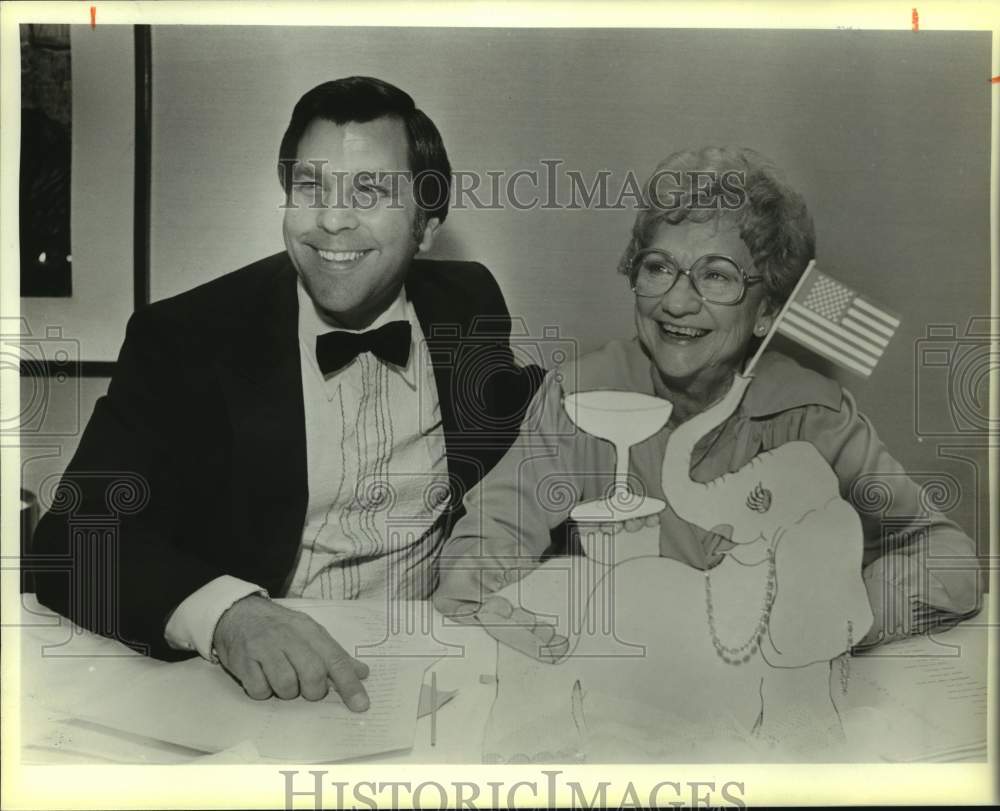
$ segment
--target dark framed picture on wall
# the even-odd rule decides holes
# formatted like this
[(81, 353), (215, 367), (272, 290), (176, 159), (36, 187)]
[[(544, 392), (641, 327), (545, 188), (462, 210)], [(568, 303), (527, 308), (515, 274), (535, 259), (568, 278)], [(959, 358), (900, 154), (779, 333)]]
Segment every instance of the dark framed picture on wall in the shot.
[(21, 377), (65, 375), (107, 378), (111, 374), (128, 318), (136, 308), (148, 302), (149, 149), (151, 71), (149, 26), (46, 25), (29, 23), (19, 25), (21, 52), (21, 136), (19, 188), (20, 319), (4, 323), (4, 339), (9, 332), (18, 339)]
[(20, 241), (20, 288), (22, 297), (69, 297), (72, 291), (72, 257), (70, 249), (70, 196), (72, 109), (72, 70), (69, 25), (21, 24), (20, 29), (21, 69), (21, 157), (19, 183)]

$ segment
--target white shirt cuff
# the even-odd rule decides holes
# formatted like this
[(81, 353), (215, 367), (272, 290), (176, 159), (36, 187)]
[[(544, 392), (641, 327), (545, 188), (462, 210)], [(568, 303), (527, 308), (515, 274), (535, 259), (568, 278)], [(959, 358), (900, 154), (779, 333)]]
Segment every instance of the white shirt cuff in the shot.
[(213, 662), (217, 661), (213, 649), (213, 639), (216, 626), (225, 611), (240, 599), (255, 593), (268, 597), (267, 591), (252, 583), (226, 574), (211, 581), (190, 595), (175, 609), (166, 626), (164, 636), (170, 647), (181, 650), (196, 651), (204, 658)]

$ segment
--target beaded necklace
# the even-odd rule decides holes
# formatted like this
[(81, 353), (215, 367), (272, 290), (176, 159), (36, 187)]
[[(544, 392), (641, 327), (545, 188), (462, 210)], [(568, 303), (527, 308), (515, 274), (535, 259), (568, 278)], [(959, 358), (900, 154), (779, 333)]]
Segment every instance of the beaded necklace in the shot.
[(768, 552), (768, 568), (766, 586), (760, 616), (756, 626), (749, 639), (737, 647), (731, 647), (723, 644), (718, 635), (715, 622), (710, 571), (706, 570), (704, 574), (705, 580), (706, 607), (708, 623), (713, 645), (719, 658), (731, 665), (740, 665), (748, 662), (758, 649), (761, 637), (767, 630), (775, 595), (776, 572), (774, 551), (772, 547)]
[(852, 654), (852, 649), (854, 645), (853, 634), (853, 625), (852, 621), (848, 620), (847, 625), (847, 646), (843, 655), (842, 653), (840, 664), (840, 675), (842, 694), (847, 696), (850, 671), (850, 658)]

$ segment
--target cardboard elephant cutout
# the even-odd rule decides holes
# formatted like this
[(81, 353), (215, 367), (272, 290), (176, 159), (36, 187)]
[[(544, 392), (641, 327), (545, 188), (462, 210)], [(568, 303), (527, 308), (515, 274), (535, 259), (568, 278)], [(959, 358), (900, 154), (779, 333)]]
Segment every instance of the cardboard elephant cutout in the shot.
[(733, 414), (752, 378), (737, 376), (725, 398), (677, 428), (669, 438), (662, 468), (663, 491), (675, 512), (687, 522), (725, 534), (733, 544), (719, 565), (704, 572), (658, 554), (658, 544), (624, 539), (614, 560), (602, 563), (598, 558), (552, 559), (500, 593), (513, 604), (555, 620), (570, 636), (569, 655), (553, 666), (500, 645), (497, 697), (485, 748), (493, 760), (526, 760), (571, 754), (578, 760), (635, 762), (680, 759), (712, 761), (719, 758), (810, 759), (843, 739), (833, 694), (836, 680), (831, 663), (867, 633), (873, 619), (861, 575), (863, 544), (861, 522), (853, 508), (840, 497), (836, 476), (812, 444), (794, 441), (757, 457), (741, 469), (704, 484), (691, 481), (689, 470), (694, 444)]
[[(706, 483), (692, 482), (688, 471), (695, 442), (733, 414), (752, 378), (738, 374), (727, 394), (718, 403), (679, 426), (670, 437), (663, 463), (661, 483), (675, 512), (686, 521), (706, 529), (724, 527), (734, 545), (721, 565), (759, 563), (766, 554), (772, 555), (776, 582), (766, 633), (761, 636), (765, 657), (772, 666), (796, 667), (832, 659), (847, 650), (848, 628), (855, 643), (871, 628), (872, 616), (862, 578), (863, 532), (856, 510), (840, 497), (838, 480), (827, 462), (810, 442), (794, 441), (757, 456), (739, 470)], [(708, 574), (712, 581), (722, 574)]]

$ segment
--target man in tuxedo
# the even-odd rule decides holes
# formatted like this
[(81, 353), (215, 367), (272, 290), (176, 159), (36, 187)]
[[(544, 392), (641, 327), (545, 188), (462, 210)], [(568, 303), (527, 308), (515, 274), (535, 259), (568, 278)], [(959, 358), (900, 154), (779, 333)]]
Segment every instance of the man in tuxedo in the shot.
[[(542, 370), (515, 366), (509, 345), (510, 321), (499, 287), (481, 264), (414, 259), (431, 244), (448, 211), (451, 170), (438, 129), (405, 92), (375, 78), (353, 77), (320, 84), (299, 100), (281, 144), (277, 169), (286, 197), (283, 226), (286, 250), (134, 314), (107, 395), (100, 399), (48, 512), (37, 527), (31, 559), (40, 601), (82, 625), (165, 660), (199, 654), (224, 666), (253, 698), (323, 698), (331, 682), (350, 708), (362, 712), (369, 704), (362, 682), (367, 670), (306, 614), (278, 606), (268, 596), (426, 598), (434, 588), (434, 559), (467, 490), (496, 462), (513, 439)], [(93, 532), (93, 519), (115, 515), (111, 531)]]

